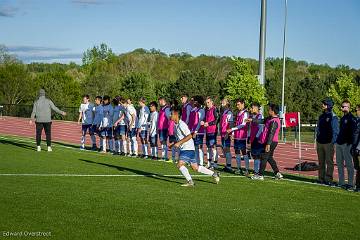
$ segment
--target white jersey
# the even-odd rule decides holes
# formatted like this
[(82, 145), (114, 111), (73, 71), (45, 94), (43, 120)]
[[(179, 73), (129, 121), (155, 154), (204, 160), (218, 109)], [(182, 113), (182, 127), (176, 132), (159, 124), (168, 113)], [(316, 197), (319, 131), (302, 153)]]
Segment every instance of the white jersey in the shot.
[(157, 128), (158, 116), (158, 112), (156, 111), (150, 113), (148, 125), (149, 125), (149, 134), (152, 138), (153, 137), (157, 134)]
[(130, 124), (132, 119), (132, 115), (134, 115), (135, 119), (133, 119), (133, 122), (131, 126), (129, 125), (129, 128), (131, 129), (136, 128), (137, 117), (137, 113), (136, 110), (132, 104), (127, 106), (127, 110), (128, 124), (129, 124)]
[(84, 125), (88, 125), (93, 124), (94, 115), (93, 111), (94, 105), (91, 103), (85, 103), (87, 104), (82, 103), (79, 108), (79, 113), (83, 114), (82, 115), (82, 124)]
[[(181, 120), (180, 119), (178, 124), (175, 123), (175, 134), (177, 141), (179, 141), (181, 140), (190, 134), (192, 134), (191, 133), (187, 125), (184, 121)], [(184, 143), (179, 146), (181, 147), (179, 147), (181, 151), (190, 150), (194, 151), (195, 149), (194, 142), (192, 138), (191, 139)]]
[(140, 128), (142, 131), (145, 130), (147, 131), (148, 129), (148, 120), (150, 112), (148, 107), (146, 106), (145, 106), (141, 108), (139, 112), (139, 116), (138, 121), (137, 128)]

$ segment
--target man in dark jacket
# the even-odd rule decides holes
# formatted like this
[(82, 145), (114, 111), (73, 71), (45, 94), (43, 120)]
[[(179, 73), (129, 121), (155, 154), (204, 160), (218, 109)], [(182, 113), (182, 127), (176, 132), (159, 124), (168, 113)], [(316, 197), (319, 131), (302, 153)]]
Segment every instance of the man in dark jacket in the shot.
[(355, 184), (356, 188), (355, 191), (359, 192), (360, 190), (360, 166), (359, 168), (360, 160), (360, 104), (358, 104), (356, 108), (356, 114), (357, 116), (354, 129), (353, 136), (352, 153), (353, 157), (354, 167), (356, 171), (356, 179)]
[(334, 165), (333, 161), (334, 153), (334, 145), (337, 139), (339, 128), (338, 118), (332, 110), (334, 104), (330, 97), (322, 101), (322, 105), (323, 113), (319, 117), (317, 125), (316, 134), (317, 148), (317, 152), (319, 164), (319, 169), (318, 173), (319, 183), (324, 184), (331, 185), (333, 182), (333, 175)]
[[(344, 100), (341, 105), (341, 109), (344, 115), (340, 120), (340, 129), (339, 134), (336, 141), (336, 161), (338, 170), (339, 180), (339, 186), (347, 190), (353, 188), (353, 183), (354, 169), (351, 152), (353, 137), (353, 133), (355, 125), (355, 119), (350, 110), (350, 103), (348, 100)], [(344, 161), (347, 169), (348, 178), (348, 182), (349, 183), (345, 184), (344, 175)]]

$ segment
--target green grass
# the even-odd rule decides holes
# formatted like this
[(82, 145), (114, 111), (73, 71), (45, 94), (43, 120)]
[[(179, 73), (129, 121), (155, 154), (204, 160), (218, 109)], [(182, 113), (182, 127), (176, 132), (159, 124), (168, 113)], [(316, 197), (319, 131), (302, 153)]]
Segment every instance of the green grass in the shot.
[[(20, 141), (6, 137), (0, 139), (0, 173), (77, 174), (152, 175), (148, 177), (54, 176), (8, 176), (0, 175), (0, 231), (12, 232), (23, 231), (34, 231), (51, 232), (51, 239), (315, 239), (338, 239), (340, 232), (343, 239), (356, 239), (358, 235), (356, 230), (360, 221), (360, 211), (358, 207), (360, 200), (360, 194), (334, 188), (284, 180), (278, 181), (268, 179), (263, 182), (255, 182), (242, 177), (231, 178), (224, 174), (220, 184), (216, 186), (209, 177), (195, 177), (196, 188), (183, 188), (179, 185), (185, 181), (182, 177), (163, 175), (175, 175), (179, 174), (173, 164), (106, 155), (90, 152), (82, 152), (73, 148), (66, 148), (58, 144), (54, 146), (54, 152), (35, 152), (32, 144), (25, 139)], [(0, 232), (0, 238), (9, 239)]]

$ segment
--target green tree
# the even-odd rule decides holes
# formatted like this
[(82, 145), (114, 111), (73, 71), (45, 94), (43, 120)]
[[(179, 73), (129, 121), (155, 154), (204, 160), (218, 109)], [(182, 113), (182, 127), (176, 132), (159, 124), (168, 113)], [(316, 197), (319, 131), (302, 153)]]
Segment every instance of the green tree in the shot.
[(329, 90), (329, 96), (333, 98), (335, 104), (334, 108), (334, 112), (338, 115), (341, 115), (341, 111), (340, 107), (342, 102), (344, 99), (348, 99), (351, 103), (353, 106), (360, 103), (360, 87), (355, 84), (354, 79), (354, 75), (350, 73), (351, 74), (345, 73), (341, 73), (337, 79), (336, 83), (331, 85), (331, 86)]
[(227, 93), (227, 97), (231, 100), (235, 100), (239, 98), (243, 98), (246, 102), (246, 103), (257, 102), (261, 104), (266, 104), (265, 91), (264, 87), (260, 85), (260, 84), (256, 76), (255, 76), (251, 67), (246, 61), (239, 58), (233, 59), (233, 68), (230, 72), (226, 78), (225, 82), (226, 86), (225, 89)]
[(82, 61), (84, 65), (88, 65), (93, 63), (97, 61), (106, 60), (108, 60), (114, 57), (115, 56), (111, 48), (110, 48), (104, 43), (103, 43), (99, 46), (95, 46), (91, 49), (88, 49), (83, 55)]

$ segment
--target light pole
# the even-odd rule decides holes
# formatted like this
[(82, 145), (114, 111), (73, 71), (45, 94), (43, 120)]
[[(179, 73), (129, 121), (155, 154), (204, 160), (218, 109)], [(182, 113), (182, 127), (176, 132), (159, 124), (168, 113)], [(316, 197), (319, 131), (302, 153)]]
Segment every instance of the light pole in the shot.
[(261, 0), (261, 12), (260, 29), (260, 33), (259, 52), (259, 81), (261, 85), (264, 85), (265, 83), (265, 59), (266, 39), (266, 6), (267, 0)]
[(282, 90), (281, 109), (281, 114), (282, 112), (281, 120), (282, 118), (281, 131), (282, 138), (286, 143), (286, 139), (284, 139), (284, 129), (285, 111), (285, 105), (284, 101), (285, 89), (285, 82), (286, 64), (286, 36), (287, 18), (287, 0), (285, 0), (284, 24), (283, 35), (283, 60), (282, 79)]

